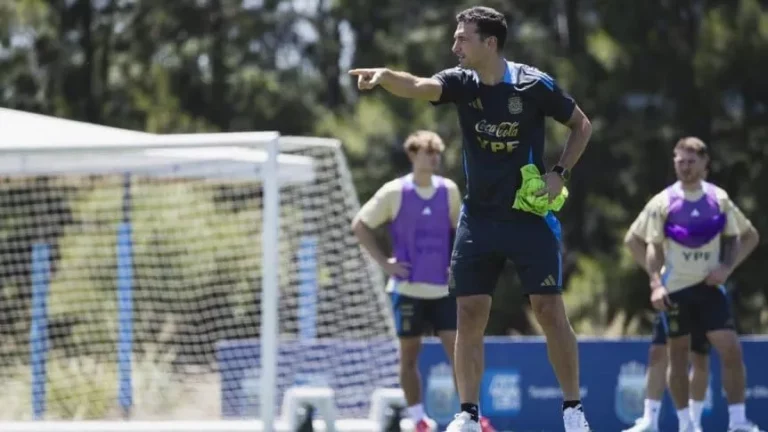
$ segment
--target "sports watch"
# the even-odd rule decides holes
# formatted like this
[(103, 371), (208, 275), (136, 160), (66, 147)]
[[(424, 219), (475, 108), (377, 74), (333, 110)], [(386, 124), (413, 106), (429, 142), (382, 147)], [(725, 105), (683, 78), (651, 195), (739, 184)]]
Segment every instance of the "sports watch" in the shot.
[(553, 172), (559, 175), (566, 182), (570, 180), (570, 170), (567, 169), (562, 166), (558, 165), (555, 165), (551, 170), (551, 172)]

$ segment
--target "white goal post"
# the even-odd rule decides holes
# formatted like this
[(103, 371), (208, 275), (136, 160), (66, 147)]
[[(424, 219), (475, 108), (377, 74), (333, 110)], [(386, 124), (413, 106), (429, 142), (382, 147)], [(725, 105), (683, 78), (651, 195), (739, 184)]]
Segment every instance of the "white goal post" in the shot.
[[(220, 290), (240, 289), (251, 292), (249, 287), (241, 288), (241, 284), (256, 283), (260, 285), (259, 311), (257, 321), (260, 328), (241, 332), (247, 338), (253, 338), (252, 334), (259, 334), (258, 343), (243, 348), (239, 340), (231, 351), (237, 354), (257, 348), (258, 366), (256, 398), (259, 412), (237, 412), (232, 420), (214, 421), (207, 419), (185, 422), (186, 418), (163, 418), (162, 414), (147, 415), (152, 421), (134, 417), (129, 408), (133, 405), (132, 375), (129, 369), (137, 367), (138, 358), (134, 350), (134, 323), (124, 324), (134, 319), (133, 315), (122, 315), (121, 301), (135, 307), (134, 291), (120, 291), (121, 278), (134, 278), (133, 273), (140, 264), (131, 260), (120, 264), (120, 241), (109, 240), (108, 246), (117, 248), (117, 261), (110, 261), (116, 268), (116, 320), (97, 325), (106, 325), (109, 329), (97, 329), (92, 322), (81, 323), (78, 319), (75, 306), (68, 310), (75, 324), (62, 330), (49, 321), (47, 309), (60, 307), (52, 301), (48, 304), (48, 291), (54, 270), (62, 275), (57, 282), (61, 293), (69, 292), (73, 302), (85, 302), (84, 298), (70, 293), (82, 289), (81, 284), (101, 283), (106, 277), (93, 273), (102, 270), (89, 268), (86, 258), (74, 258), (66, 254), (74, 248), (44, 249), (38, 250), (32, 247), (31, 277), (20, 282), (10, 277), (4, 279), (3, 272), (11, 274), (4, 267), (12, 258), (4, 261), (3, 252), (10, 256), (18, 252), (6, 252), (2, 243), (5, 232), (0, 229), (0, 294), (5, 286), (22, 291), (21, 286), (29, 282), (32, 293), (29, 306), (29, 327), (27, 331), (29, 336), (29, 364), (23, 364), (31, 370), (29, 387), (32, 393), (28, 400), (19, 402), (28, 404), (34, 423), (14, 418), (0, 418), (0, 430), (32, 430), (64, 432), (70, 430), (88, 431), (92, 430), (117, 431), (145, 430), (150, 432), (170, 430), (185, 431), (228, 431), (253, 430), (256, 421), (259, 429), (268, 432), (274, 430), (281, 391), (299, 381), (298, 375), (307, 375), (303, 378), (312, 381), (333, 363), (343, 364), (347, 369), (323, 384), (333, 387), (354, 388), (341, 396), (341, 413), (359, 418), (368, 405), (367, 397), (373, 388), (390, 387), (397, 384), (397, 348), (392, 339), (393, 329), (380, 273), (367, 258), (358, 259), (364, 256), (359, 250), (355, 251), (355, 262), (346, 263), (344, 258), (351, 247), (358, 249), (347, 237), (336, 246), (339, 257), (332, 265), (340, 267), (341, 280), (334, 280), (334, 276), (323, 275), (330, 285), (343, 285), (350, 272), (357, 272), (357, 279), (345, 282), (351, 287), (338, 291), (356, 297), (349, 299), (349, 305), (370, 304), (354, 313), (347, 311), (342, 298), (338, 310), (314, 310), (307, 322), (311, 328), (305, 337), (302, 322), (292, 316), (302, 316), (302, 300), (300, 292), (295, 299), (286, 299), (291, 304), (281, 303), (281, 289), (285, 290), (286, 278), (301, 287), (303, 283), (301, 271), (321, 273), (331, 271), (327, 269), (318, 270), (310, 264), (310, 271), (302, 267), (302, 256), (298, 254), (298, 270), (292, 266), (290, 272), (299, 271), (299, 275), (286, 275), (285, 242), (298, 243), (300, 251), (304, 244), (292, 238), (280, 239), (286, 224), (294, 221), (281, 221), (281, 212), (285, 212), (285, 206), (297, 206), (281, 195), (281, 188), (294, 188), (294, 193), (311, 209), (303, 211), (315, 219), (317, 233), (323, 233), (322, 218), (331, 218), (348, 223), (359, 204), (353, 190), (349, 190), (351, 179), (337, 140), (309, 137), (285, 137), (276, 132), (239, 132), (235, 133), (213, 133), (158, 135), (138, 133), (121, 137), (90, 139), (75, 136), (50, 139), (38, 136), (22, 141), (4, 139), (0, 143), (0, 176), (4, 179), (5, 189), (0, 190), (0, 213), (10, 208), (19, 213), (15, 223), (24, 225), (18, 231), (32, 237), (49, 238), (51, 230), (59, 229), (57, 218), (65, 217), (57, 214), (38, 215), (36, 208), (45, 206), (34, 200), (54, 200), (47, 192), (35, 192), (39, 179), (64, 179), (63, 196), (76, 200), (81, 198), (71, 198), (71, 189), (87, 190), (89, 199), (81, 201), (83, 220), (77, 223), (86, 227), (71, 228), (73, 233), (66, 238), (73, 243), (78, 241), (77, 230), (90, 229), (88, 225), (104, 223), (97, 215), (105, 211), (101, 206), (121, 201), (112, 195), (106, 196), (120, 190), (125, 175), (125, 196), (130, 195), (131, 177), (146, 179), (145, 190), (161, 189), (163, 185), (187, 181), (228, 186), (222, 193), (211, 186), (214, 205), (224, 205), (231, 210), (247, 199), (258, 200), (260, 208), (254, 214), (260, 215), (261, 225), (259, 230), (261, 241), (256, 250), (260, 249), (260, 281), (233, 281), (229, 284), (210, 286), (206, 285), (211, 277), (202, 269), (199, 276), (191, 277), (182, 272), (195, 267), (195, 262), (184, 263), (179, 274), (166, 269), (168, 259), (196, 259), (197, 255), (191, 251), (186, 258), (173, 258), (184, 251), (184, 244), (173, 250), (165, 250), (151, 251), (155, 260), (152, 270), (163, 280), (162, 286), (179, 288), (179, 302), (185, 299), (186, 283), (200, 284), (203, 293), (201, 297), (210, 296), (233, 295)], [(56, 356), (68, 358), (83, 352), (92, 353), (87, 361), (79, 361), (78, 374), (87, 375), (88, 371), (115, 367), (120, 382), (115, 384), (116, 398), (123, 409), (122, 418), (132, 420), (125, 424), (111, 414), (102, 419), (84, 413), (79, 407), (53, 417), (46, 415), (44, 407), (54, 399), (63, 397), (59, 388), (73, 383), (57, 382), (45, 372), (45, 359), (53, 350), (58, 350)], [(155, 210), (160, 214), (177, 214), (167, 207), (174, 199), (168, 198), (169, 203), (145, 201), (141, 203), (129, 202), (123, 196), (122, 211), (111, 207), (109, 221), (120, 218), (115, 213), (144, 212), (146, 218), (151, 219)], [(307, 196), (302, 190), (307, 185), (317, 184), (320, 176), (342, 176), (340, 183), (345, 187), (323, 186), (338, 189), (333, 197)], [(254, 311), (240, 310), (234, 307), (226, 320), (217, 316), (207, 316), (208, 310), (201, 309), (200, 319), (215, 327), (238, 325), (239, 314), (252, 315)], [(105, 339), (110, 344), (114, 342), (114, 352), (103, 352), (85, 346), (95, 332), (106, 332)], [(184, 217), (187, 223), (179, 226), (209, 228), (194, 209), (176, 209), (181, 221)], [(0, 386), (10, 388), (3, 367), (15, 366), (15, 356), (0, 351)], [(323, 326), (323, 313), (334, 315), (350, 312), (348, 322), (325, 323), (324, 336), (316, 335), (317, 328)], [(319, 159), (312, 152), (323, 148), (330, 149), (328, 167), (317, 167)], [(89, 237), (83, 234), (80, 241), (89, 242), (87, 249), (95, 252), (106, 237)], [(70, 331), (66, 346), (58, 346), (53, 341), (53, 331)], [(244, 235), (249, 222), (236, 219), (237, 229), (225, 234), (233, 238)], [(19, 189), (32, 190), (29, 200), (20, 204), (12, 200)], [(154, 389), (151, 395), (159, 406), (175, 395), (163, 396), (163, 389)], [(343, 200), (334, 211), (339, 214), (322, 214), (328, 211), (326, 204), (338, 199)], [(158, 316), (163, 307), (163, 299), (145, 303), (158, 309), (152, 312)], [(368, 429), (349, 419), (341, 429)], [(195, 354), (197, 340), (182, 340), (181, 344), (187, 344), (186, 349)], [(233, 185), (259, 183), (259, 190), (239, 189)], [(200, 244), (187, 245), (188, 248), (217, 248), (201, 239)], [(166, 368), (171, 374), (181, 367), (176, 361)], [(112, 178), (108, 188), (94, 178)], [(154, 330), (153, 337), (163, 338), (164, 327)], [(58, 261), (69, 259), (65, 268), (55, 268)], [(95, 359), (110, 357), (110, 364), (105, 366)], [(222, 333), (237, 334), (239, 329), (225, 328)], [(142, 358), (167, 354), (142, 352)], [(217, 251), (221, 256), (230, 257), (236, 252)], [(112, 280), (99, 289), (114, 289)], [(290, 319), (281, 313), (287, 308), (291, 308)], [(206, 335), (205, 344), (219, 336)], [(173, 322), (167, 325), (188, 325), (190, 320), (181, 323)], [(43, 295), (35, 296), (39, 287), (44, 288)], [(88, 400), (94, 402), (100, 395), (90, 395)], [(229, 403), (225, 399), (232, 396), (221, 395), (222, 404)], [(183, 307), (168, 301), (167, 307)], [(150, 382), (163, 379), (156, 376), (146, 380)], [(71, 421), (90, 418), (96, 422)], [(77, 186), (71, 187), (72, 178), (77, 178)], [(34, 266), (41, 262), (46, 263), (36, 271)], [(289, 364), (279, 364), (287, 355)], [(287, 353), (280, 352), (286, 345), (290, 345)], [(310, 362), (318, 362), (314, 367), (306, 367)], [(291, 372), (290, 383), (284, 376)], [(227, 274), (216, 277), (227, 280)], [(344, 334), (352, 328), (355, 334)], [(14, 347), (23, 353), (25, 347)], [(225, 343), (222, 350), (232, 348)], [(254, 401), (236, 402), (243, 405)], [(228, 227), (218, 227), (223, 233)], [(338, 328), (343, 334), (333, 334)], [(319, 200), (324, 200), (322, 205), (315, 204)], [(334, 358), (338, 355), (349, 356), (344, 358)], [(351, 269), (343, 268), (350, 265), (356, 267)], [(89, 333), (85, 339), (81, 332)], [(25, 179), (21, 187), (19, 179)], [(104, 409), (110, 411), (121, 407)], [(336, 224), (333, 229), (340, 232)], [(211, 272), (222, 271), (212, 268)], [(323, 174), (317, 170), (327, 170)], [(156, 241), (149, 237), (148, 242)], [(132, 206), (142, 207), (135, 210)], [(131, 235), (130, 226), (127, 235)]]
[[(261, 419), (266, 426), (274, 421), (274, 411), (271, 407), (276, 403), (278, 315), (278, 276), (279, 180), (305, 176), (311, 172), (311, 161), (298, 157), (281, 165), (278, 159), (286, 156), (279, 155), (279, 132), (258, 132), (249, 133), (149, 135), (118, 141), (108, 141), (100, 143), (80, 143), (76, 141), (66, 145), (44, 141), (31, 145), (15, 145), (13, 141), (0, 144), (3, 174), (12, 175), (26, 175), (78, 173), (107, 173), (141, 171), (156, 165), (168, 167), (170, 172), (164, 170), (163, 174), (190, 176), (217, 174), (227, 175), (213, 165), (225, 161), (224, 170), (243, 175), (243, 170), (234, 169), (233, 162), (240, 162), (261, 167), (261, 173), (253, 171), (253, 176), (264, 182), (264, 207), (262, 225), (262, 281), (263, 287), (261, 303), (262, 322), (261, 367)], [(251, 148), (259, 145), (266, 147), (266, 153)], [(185, 162), (190, 162), (191, 170), (185, 169)]]

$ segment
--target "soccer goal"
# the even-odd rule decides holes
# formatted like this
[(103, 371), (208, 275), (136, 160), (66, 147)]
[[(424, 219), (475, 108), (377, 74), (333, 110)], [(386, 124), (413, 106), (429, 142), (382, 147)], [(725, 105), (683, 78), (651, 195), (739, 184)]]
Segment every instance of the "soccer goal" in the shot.
[(88, 420), (99, 421), (103, 430), (185, 431), (272, 430), (286, 391), (304, 386), (332, 388), (336, 413), (340, 419), (368, 417), (373, 390), (397, 386), (397, 349), (381, 276), (356, 243), (348, 225), (360, 205), (338, 140), (307, 137), (287, 137), (271, 132), (252, 133), (149, 135), (92, 143), (18, 145), (0, 142), (0, 389), (0, 430), (91, 431)]

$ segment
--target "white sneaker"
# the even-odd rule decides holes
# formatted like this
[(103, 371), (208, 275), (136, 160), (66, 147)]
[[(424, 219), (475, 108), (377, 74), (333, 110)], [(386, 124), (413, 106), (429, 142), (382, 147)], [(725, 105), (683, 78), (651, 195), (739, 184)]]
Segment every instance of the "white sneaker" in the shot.
[(481, 432), (481, 425), (476, 421), (472, 420), (471, 415), (466, 412), (462, 412), (455, 415), (454, 419), (447, 427), (446, 432)]
[(689, 421), (684, 423), (679, 422), (678, 431), (679, 432), (695, 432), (695, 428), (693, 424), (693, 422)]
[(659, 432), (654, 428), (651, 420), (644, 417), (640, 417), (642, 418), (637, 419), (634, 426), (624, 430), (621, 432)]
[(563, 412), (563, 417), (565, 432), (590, 432), (591, 430), (583, 412), (581, 409), (571, 408), (566, 408)]
[(728, 432), (762, 432), (759, 427), (753, 424), (748, 422), (748, 423), (734, 427), (729, 427)]

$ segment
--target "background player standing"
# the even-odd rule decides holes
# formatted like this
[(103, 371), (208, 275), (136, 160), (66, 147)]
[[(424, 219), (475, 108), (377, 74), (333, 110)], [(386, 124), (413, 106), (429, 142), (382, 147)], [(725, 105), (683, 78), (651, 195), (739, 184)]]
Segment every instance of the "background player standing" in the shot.
[(668, 383), (678, 416), (680, 432), (695, 431), (689, 411), (688, 355), (691, 343), (690, 335), (695, 332), (703, 332), (719, 354), (722, 364), (722, 379), (728, 402), (729, 432), (754, 432), (759, 430), (747, 420), (745, 412), (745, 370), (740, 343), (735, 330), (728, 298), (723, 285), (736, 266), (739, 253), (739, 238), (750, 226), (724, 190), (704, 181), (709, 159), (707, 147), (699, 138), (688, 137), (677, 141), (674, 152), (674, 167), (679, 181), (653, 197), (647, 206), (648, 212), (646, 269), (650, 275), (651, 301), (656, 309), (664, 311), (667, 324), (669, 363)]
[[(643, 417), (637, 420), (634, 426), (624, 432), (658, 432), (659, 416), (666, 384), (666, 376), (668, 364), (667, 347), (667, 324), (663, 313), (657, 313), (649, 354)], [(690, 392), (689, 409), (694, 430), (698, 432), (702, 430), (701, 422), (709, 381), (709, 359), (710, 345), (705, 333), (698, 328), (691, 332), (691, 352), (690, 358), (691, 368), (689, 388)], [(646, 207), (633, 222), (625, 236), (624, 242), (636, 263), (645, 269), (647, 245), (645, 239), (649, 216), (651, 209)], [(735, 264), (736, 268), (749, 256), (759, 243), (759, 233), (745, 216), (742, 220), (748, 227), (739, 237), (740, 246)]]
[[(502, 55), (507, 33), (506, 19), (498, 11), (485, 7), (474, 7), (458, 14), (453, 49), (461, 66), (445, 70), (430, 78), (423, 78), (383, 68), (354, 69), (349, 73), (358, 77), (358, 88), (365, 90), (380, 86), (396, 96), (426, 100), (438, 104), (452, 103), (457, 107), (463, 138), (463, 157), (467, 188), (451, 261), (451, 288), (458, 298), (458, 327), (455, 352), (456, 370), (461, 409), (447, 429), (452, 432), (472, 432), (480, 430), (478, 401), (484, 366), (484, 334), (490, 311), (493, 291), (506, 260), (514, 262), (525, 292), (529, 297), (533, 311), (545, 334), (550, 360), (563, 392), (563, 418), (566, 432), (588, 431), (589, 427), (581, 407), (579, 385), (578, 346), (561, 298), (562, 282), (560, 224), (551, 212), (533, 212), (512, 209), (520, 201), (530, 201), (547, 194), (551, 201), (559, 198), (570, 172), (586, 146), (591, 132), (590, 122), (571, 97), (561, 90), (550, 76), (530, 66), (507, 61)], [(570, 128), (571, 132), (560, 160), (546, 175), (543, 159), (546, 117), (552, 117)], [(543, 187), (530, 194), (526, 189), (525, 174), (531, 165)]]
[[(426, 416), (421, 400), (422, 390), (418, 367), (418, 358), (421, 348), (421, 337), (430, 328), (440, 339), (453, 366), (453, 349), (456, 333), (456, 299), (448, 294), (448, 269), (453, 235), (458, 218), (461, 197), (458, 188), (451, 180), (435, 175), (445, 145), (437, 134), (427, 131), (417, 131), (406, 139), (404, 146), (412, 165), (412, 173), (384, 184), (371, 199), (365, 203), (353, 221), (352, 228), (359, 241), (390, 277), (387, 289), (391, 296), (400, 348), (400, 381), (408, 406), (408, 415), (415, 422), (417, 432), (433, 431), (437, 424)], [(390, 232), (394, 255), (391, 259), (378, 245), (372, 229), (391, 221)]]

